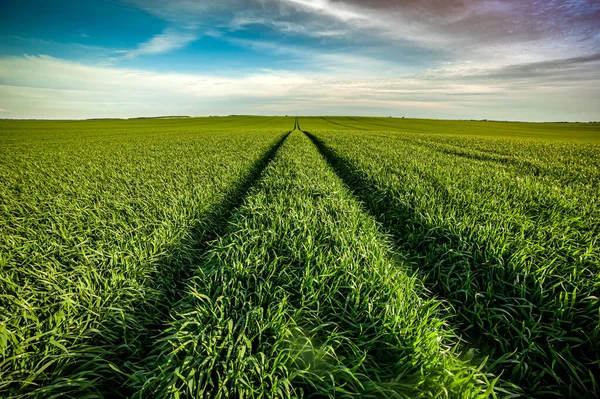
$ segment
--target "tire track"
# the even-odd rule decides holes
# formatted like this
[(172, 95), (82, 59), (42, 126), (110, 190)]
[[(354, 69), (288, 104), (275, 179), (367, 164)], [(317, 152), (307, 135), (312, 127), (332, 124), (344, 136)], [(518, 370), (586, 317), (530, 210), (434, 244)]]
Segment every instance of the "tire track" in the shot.
[[(326, 160), (364, 206), (367, 211), (381, 223), (395, 240), (398, 246), (416, 265), (416, 271), (422, 276), (431, 291), (454, 305), (457, 316), (452, 321), (463, 334), (473, 343), (469, 347), (479, 348), (483, 354), (490, 354), (493, 361), (491, 369), (497, 375), (503, 373), (515, 383), (522, 384), (527, 393), (527, 397), (546, 397), (550, 391), (557, 395), (564, 373), (571, 379), (585, 377), (566, 371), (564, 364), (553, 364), (551, 368), (559, 370), (551, 373), (545, 365), (556, 356), (556, 351), (574, 351), (582, 363), (593, 361), (593, 342), (581, 333), (581, 327), (575, 328), (563, 341), (549, 344), (545, 330), (551, 330), (557, 335), (565, 332), (562, 327), (557, 328), (550, 320), (544, 320), (545, 315), (555, 309), (552, 302), (537, 303), (520, 289), (525, 287), (527, 292), (534, 291), (534, 282), (525, 286), (525, 279), (518, 269), (504, 264), (512, 259), (511, 253), (502, 255), (503, 259), (487, 254), (487, 241), (470, 238), (465, 247), (461, 238), (447, 229), (432, 225), (408, 204), (398, 203), (391, 193), (380, 189), (326, 144), (310, 132), (304, 132), (313, 142)], [(545, 332), (525, 338), (519, 331), (511, 331), (509, 320), (520, 320), (528, 332)], [(482, 301), (477, 290), (470, 292), (465, 286), (475, 284), (480, 287), (487, 287), (495, 296)], [(535, 369), (535, 373), (519, 376), (523, 371), (518, 369), (522, 362)], [(469, 283), (458, 279), (463, 269), (469, 272)], [(597, 387), (587, 381), (587, 394), (592, 395), (597, 391)], [(560, 394), (581, 390), (581, 387), (560, 389)], [(590, 362), (590, 375), (598, 372), (598, 366)], [(581, 348), (568, 346), (570, 340), (581, 343)], [(527, 314), (520, 313), (528, 308)], [(577, 317), (585, 318), (585, 313)], [(516, 282), (513, 287), (510, 282)]]
[[(136, 363), (141, 362), (150, 354), (157, 343), (156, 337), (164, 330), (172, 306), (180, 300), (185, 294), (185, 288), (189, 279), (193, 276), (194, 268), (204, 257), (210, 243), (227, 232), (229, 218), (243, 202), (254, 185), (261, 177), (264, 171), (273, 159), (291, 132), (288, 131), (267, 150), (263, 156), (257, 160), (247, 174), (238, 184), (223, 195), (223, 201), (212, 206), (207, 213), (205, 217), (194, 226), (190, 235), (180, 246), (181, 250), (171, 255), (180, 262), (180, 275), (169, 285), (164, 287), (164, 302), (150, 305), (157, 307), (165, 318), (147, 326), (147, 333), (145, 337), (139, 337), (142, 342), (141, 349), (134, 356), (124, 359), (121, 364), (110, 366), (122, 376), (114, 379), (120, 381), (123, 385), (123, 390), (117, 394), (123, 397), (129, 397), (135, 393), (133, 389), (129, 387), (127, 381), (123, 381), (123, 376), (127, 378), (137, 370)], [(99, 385), (99, 390), (109, 396), (116, 395), (115, 388), (115, 381), (104, 381)], [(144, 311), (145, 304), (140, 304), (140, 311)]]

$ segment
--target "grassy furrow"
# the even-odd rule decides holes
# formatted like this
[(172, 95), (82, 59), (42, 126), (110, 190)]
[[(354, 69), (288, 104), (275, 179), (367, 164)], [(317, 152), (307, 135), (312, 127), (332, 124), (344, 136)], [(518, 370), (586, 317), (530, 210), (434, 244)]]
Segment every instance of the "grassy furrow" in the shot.
[[(190, 268), (204, 250), (203, 243), (222, 229), (231, 211), (271, 156), (283, 134), (284, 125), (263, 131), (214, 130), (209, 125), (202, 130), (191, 120), (150, 124), (146, 121), (52, 123), (41, 125), (34, 123), (11, 124), (1, 137), (7, 141), (0, 166), (0, 231), (0, 397), (94, 397), (126, 395), (119, 385), (126, 377), (123, 373), (145, 358), (155, 335), (161, 330), (173, 302), (179, 298), (182, 281), (190, 275)], [(287, 128), (292, 126), (292, 119), (284, 121)], [(48, 130), (39, 132), (37, 126), (45, 126)]]
[(600, 373), (600, 282), (599, 278), (600, 258), (597, 242), (600, 231), (598, 199), (591, 184), (579, 184), (577, 189), (560, 188), (545, 179), (522, 178), (513, 170), (499, 168), (395, 140), (392, 134), (386, 139), (377, 134), (345, 132), (315, 132), (313, 138), (334, 167), (378, 219), (393, 232), (399, 246), (413, 255), (432, 290), (452, 303), (462, 320), (463, 330), (470, 335), (476, 346), (489, 350), (498, 363), (496, 370), (534, 396), (598, 397), (597, 377)]
[(189, 284), (186, 295), (174, 308), (174, 316), (147, 368), (134, 374), (132, 382), (141, 386), (139, 397), (291, 398), (296, 397), (398, 397), (485, 397), (491, 394), (494, 385), (481, 371), (458, 359), (453, 343), (456, 338), (440, 316), (439, 303), (426, 298), (418, 281), (407, 274), (408, 267), (391, 249), (386, 237), (379, 232), (376, 222), (363, 211), (358, 203), (304, 134), (297, 131), (291, 134), (233, 218), (228, 233), (215, 242)]

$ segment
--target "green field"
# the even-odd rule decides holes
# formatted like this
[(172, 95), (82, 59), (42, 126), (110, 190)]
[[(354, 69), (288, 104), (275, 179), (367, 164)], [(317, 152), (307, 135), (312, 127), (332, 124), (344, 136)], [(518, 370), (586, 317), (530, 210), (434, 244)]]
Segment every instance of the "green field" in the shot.
[(600, 124), (531, 123), (352, 117), (232, 117), (73, 121), (0, 121), (0, 398), (116, 397), (221, 398), (484, 398), (488, 397), (597, 398), (600, 390)]

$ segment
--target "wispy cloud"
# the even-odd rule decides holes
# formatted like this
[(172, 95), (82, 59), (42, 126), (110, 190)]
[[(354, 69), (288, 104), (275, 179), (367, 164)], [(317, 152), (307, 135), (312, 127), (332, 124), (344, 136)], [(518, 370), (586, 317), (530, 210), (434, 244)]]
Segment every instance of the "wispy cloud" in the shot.
[(69, 42), (65, 43), (52, 40), (29, 37), (22, 37), (15, 35), (0, 35), (0, 40), (5, 41), (5, 42), (10, 40), (20, 42), (24, 44), (31, 45), (42, 45), (48, 47), (58, 47), (64, 49), (68, 48), (75, 49), (87, 50), (91, 52), (100, 52), (105, 53), (110, 50), (99, 46), (89, 44), (85, 44), (73, 42)]
[(354, 53), (382, 59), (394, 59), (398, 65), (418, 62), (428, 69), (436, 63), (451, 61), (461, 62), (470, 61), (498, 67), (513, 63), (538, 62), (560, 58), (566, 53), (572, 56), (583, 56), (600, 49), (598, 22), (600, 18), (600, 3), (594, 0), (446, 0), (264, 0), (226, 0), (218, 2), (179, 0), (172, 0), (166, 3), (155, 0), (128, 0), (141, 8), (173, 23), (203, 23), (212, 37), (226, 37), (228, 32), (258, 26), (278, 32), (283, 38), (297, 36), (321, 39), (310, 44), (316, 50), (324, 39), (341, 47), (352, 46)]
[(123, 58), (132, 59), (140, 56), (147, 55), (166, 53), (183, 48), (189, 44), (197, 40), (198, 36), (195, 32), (188, 30), (184, 31), (180, 31), (172, 29), (166, 29), (161, 33), (154, 36), (149, 40), (138, 45), (137, 48), (129, 50), (122, 50), (118, 52), (123, 54)]

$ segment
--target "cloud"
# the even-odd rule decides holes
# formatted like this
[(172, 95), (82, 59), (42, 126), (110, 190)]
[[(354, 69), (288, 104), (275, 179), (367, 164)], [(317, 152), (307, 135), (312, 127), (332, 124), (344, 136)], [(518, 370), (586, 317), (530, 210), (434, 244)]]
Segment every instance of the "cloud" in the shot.
[[(312, 113), (365, 114), (392, 114), (400, 108), (405, 115), (440, 117), (515, 119), (596, 119), (600, 103), (598, 68), (600, 63), (600, 4), (595, 0), (228, 0), (217, 1), (181, 0), (122, 0), (166, 21), (168, 28), (133, 48), (116, 50), (73, 43), (63, 44), (46, 40), (0, 37), (35, 54), (46, 53), (81, 61), (75, 62), (44, 56), (0, 58), (0, 103), (18, 117), (90, 117), (170, 114), (277, 113), (291, 114), (295, 110)], [(184, 48), (202, 36), (206, 36), (259, 53), (260, 65), (271, 65), (271, 69), (249, 69), (210, 74), (162, 73), (123, 67), (130, 60), (147, 55), (166, 54)], [(193, 69), (201, 72), (203, 64), (197, 63)]]
[(210, 36), (226, 40), (239, 30), (253, 30), (260, 35), (259, 29), (275, 32), (281, 44), (295, 44), (293, 39), (314, 38), (305, 48), (328, 53), (332, 47), (351, 48), (355, 55), (373, 59), (393, 61), (399, 66), (420, 65), (424, 69), (437, 67), (449, 61), (479, 63), (487, 67), (503, 67), (511, 64), (540, 62), (560, 58), (567, 54), (577, 58), (600, 50), (598, 23), (600, 19), (600, 4), (595, 0), (402, 0), (225, 0), (217, 2), (206, 1), (172, 0), (166, 3), (158, 0), (127, 0), (132, 4), (172, 23), (183, 24), (193, 23), (205, 30)]
[(10, 111), (0, 108), (0, 112), (10, 112)]
[(198, 36), (193, 31), (179, 31), (172, 29), (166, 29), (161, 34), (157, 34), (149, 40), (138, 45), (136, 49), (118, 51), (124, 55), (123, 58), (132, 59), (144, 55), (148, 55), (166, 53), (185, 47), (192, 42), (197, 40)]
[(86, 50), (90, 52), (100, 52), (105, 53), (110, 51), (103, 47), (87, 44), (78, 43), (70, 42), (65, 43), (52, 40), (43, 39), (28, 37), (22, 37), (15, 35), (8, 36), (6, 35), (0, 35), (0, 40), (4, 41), (5, 43), (9, 41), (17, 42), (22, 45), (31, 46), (43, 46), (47, 48), (72, 49)]
[[(170, 114), (200, 115), (245, 113), (266, 114), (308, 114), (401, 115), (422, 117), (545, 120), (549, 118), (563, 120), (596, 120), (600, 101), (596, 81), (590, 73), (587, 80), (575, 80), (583, 67), (596, 68), (598, 56), (592, 56), (587, 59), (576, 58), (537, 65), (525, 64), (514, 68), (528, 78), (513, 85), (504, 75), (516, 72), (500, 68), (490, 69), (450, 68), (410, 75), (382, 78), (361, 78), (322, 72), (296, 72), (281, 70), (262, 70), (234, 77), (200, 74), (162, 73), (130, 68), (92, 66), (43, 56), (0, 57), (0, 97), (14, 118), (70, 118), (146, 116)], [(556, 84), (544, 84), (548, 79), (548, 71), (554, 71), (552, 77)], [(566, 104), (563, 98), (571, 98)]]
[(521, 64), (511, 65), (492, 71), (487, 72), (482, 75), (488, 78), (500, 78), (505, 80), (512, 79), (524, 79), (531, 82), (532, 79), (541, 80), (552, 80), (548, 82), (553, 85), (558, 78), (566, 83), (578, 81), (600, 81), (600, 76), (597, 72), (600, 68), (600, 53), (596, 53), (590, 55), (538, 62)]
[(598, 43), (590, 39), (590, 31), (596, 31), (600, 17), (600, 4), (593, 0), (551, 0), (542, 2), (531, 0), (454, 0), (442, 1), (434, 0), (376, 1), (354, 0), (285, 0), (289, 3), (302, 6), (304, 9), (350, 23), (356, 29), (366, 31), (388, 41), (403, 40), (427, 47), (444, 48), (449, 47), (455, 51), (476, 51), (489, 45), (506, 45), (528, 43), (530, 50), (535, 51), (537, 41), (550, 39), (561, 42), (567, 41), (576, 47), (571, 50), (580, 51), (591, 45), (598, 47)]

